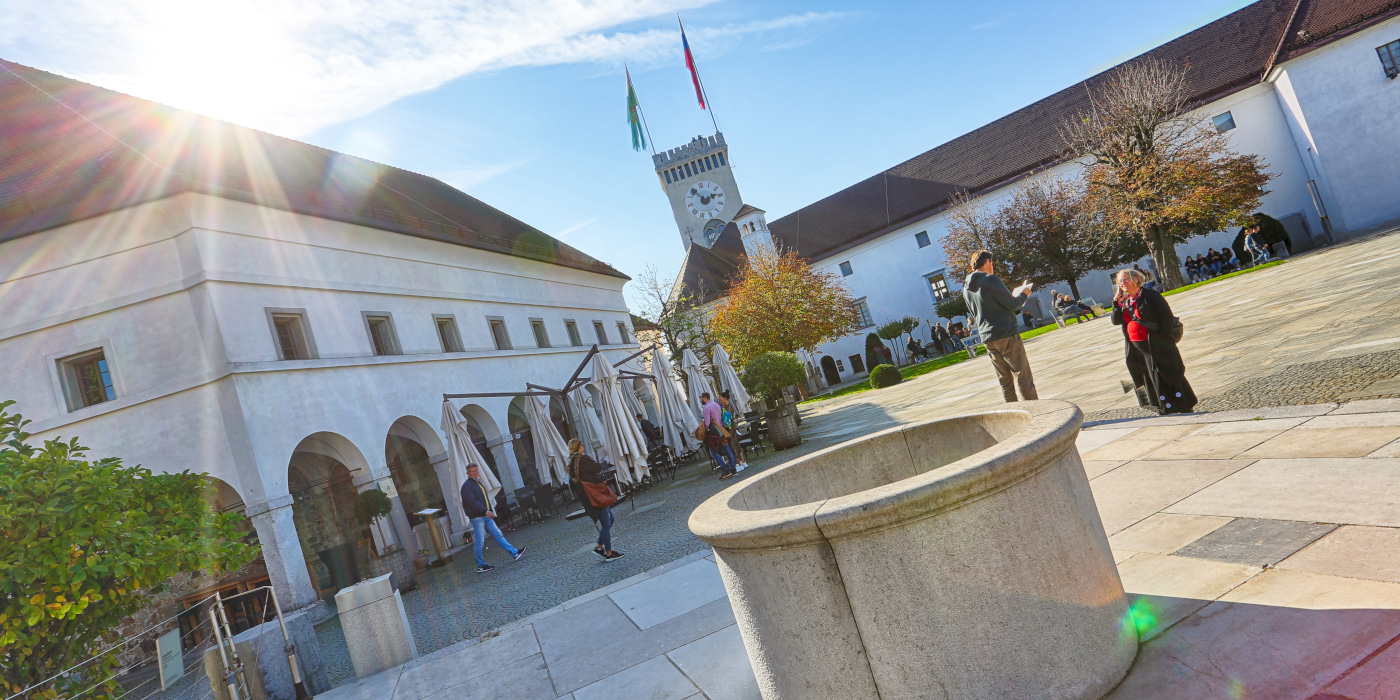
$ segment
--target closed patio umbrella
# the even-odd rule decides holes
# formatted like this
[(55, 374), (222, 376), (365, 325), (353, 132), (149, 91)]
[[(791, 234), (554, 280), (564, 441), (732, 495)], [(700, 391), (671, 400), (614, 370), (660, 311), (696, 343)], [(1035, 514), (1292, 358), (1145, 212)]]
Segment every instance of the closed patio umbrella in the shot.
[(603, 419), (604, 435), (604, 451), (609, 462), (616, 466), (619, 483), (634, 484), (648, 474), (646, 438), (628, 407), (622, 394), (631, 389), (623, 386), (624, 380), (602, 353), (596, 353), (592, 361), (592, 382), (601, 392), (600, 407)]
[(598, 455), (597, 449), (602, 446), (603, 428), (596, 411), (594, 399), (583, 385), (569, 394), (570, 409), (575, 417), (578, 424), (579, 439), (588, 453), (596, 459)]
[(525, 400), (525, 413), (531, 427), (531, 435), (535, 450), (535, 462), (542, 485), (550, 483), (552, 474), (553, 480), (561, 484), (568, 483), (567, 465), (568, 453), (567, 445), (549, 417), (549, 408), (544, 398), (540, 396), (528, 396)]
[(713, 398), (715, 394), (710, 385), (709, 380), (696, 356), (690, 348), (683, 351), (681, 367), (687, 378), (688, 402), (697, 415), (697, 423), (703, 409), (699, 399), (700, 394), (704, 393), (708, 394)]
[(730, 401), (733, 405), (735, 413), (741, 415), (750, 410), (752, 399), (746, 390), (731, 363), (727, 352), (721, 345), (715, 345), (713, 352), (713, 359), (722, 389), (729, 392)]
[(679, 455), (689, 451), (695, 442), (693, 435), (699, 424), (699, 418), (687, 406), (668, 359), (659, 349), (652, 354), (652, 372), (657, 395), (656, 402), (659, 424), (663, 434), (663, 442)]
[(456, 411), (450, 399), (443, 402), (441, 427), (447, 439), (449, 463), (449, 487), (453, 493), (444, 495), (447, 506), (457, 517), (456, 521), (466, 526), (470, 520), (465, 514), (460, 495), (462, 487), (468, 479), (467, 465), (477, 465), (479, 469), (479, 480), (487, 490), (489, 505), (494, 502), (495, 496), (502, 489), (498, 479), (476, 449), (469, 433), (466, 420)]

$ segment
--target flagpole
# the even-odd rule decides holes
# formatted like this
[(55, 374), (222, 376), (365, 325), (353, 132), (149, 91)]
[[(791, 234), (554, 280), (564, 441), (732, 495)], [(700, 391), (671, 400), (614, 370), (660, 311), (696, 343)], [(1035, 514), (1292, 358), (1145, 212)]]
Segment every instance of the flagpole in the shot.
[[(716, 133), (720, 132), (717, 122), (717, 118), (713, 109), (713, 104), (704, 88), (703, 79), (699, 76), (698, 65), (693, 59), (693, 50), (691, 58), (695, 65), (694, 72), (696, 80), (700, 87), (701, 93), (704, 98), (707, 111), (710, 113)], [(684, 36), (684, 30), (682, 20), (677, 12), (678, 24)]]
[[(636, 107), (639, 119), (643, 127), (653, 155), (656, 155), (655, 142), (650, 133), (639, 98), (636, 100)], [(628, 88), (631, 93), (635, 94), (635, 88), (630, 79), (630, 67), (624, 62), (624, 68), (627, 78)]]

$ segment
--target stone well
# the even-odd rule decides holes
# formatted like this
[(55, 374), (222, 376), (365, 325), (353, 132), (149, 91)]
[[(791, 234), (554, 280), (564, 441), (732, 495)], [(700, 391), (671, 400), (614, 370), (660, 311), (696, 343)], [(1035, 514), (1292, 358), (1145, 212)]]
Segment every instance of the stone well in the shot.
[(1075, 443), (1083, 417), (1076, 405), (1055, 401), (1017, 403), (1016, 408), (935, 420), (885, 431), (825, 449), (730, 487), (702, 504), (690, 517), (689, 528), (712, 546), (761, 691), (767, 700), (825, 698), (1101, 698), (1125, 675), (1137, 651), (1137, 634)]

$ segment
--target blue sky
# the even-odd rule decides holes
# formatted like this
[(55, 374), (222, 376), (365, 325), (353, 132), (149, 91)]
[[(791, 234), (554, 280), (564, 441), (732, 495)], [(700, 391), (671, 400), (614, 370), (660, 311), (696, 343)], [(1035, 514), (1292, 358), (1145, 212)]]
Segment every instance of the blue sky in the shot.
[(535, 0), (505, 3), (482, 0), (354, 0), (189, 2), (185, 0), (0, 0), (0, 57), (440, 178), (634, 276), (649, 263), (673, 276), (685, 252), (647, 154), (631, 151), (621, 63), (627, 61), (659, 150), (714, 131), (708, 114), (698, 109), (681, 54), (674, 13), (680, 12), (731, 154), (742, 196), (774, 219), (1247, 4), (1239, 0), (1024, 2), (765, 2), (729, 0)]

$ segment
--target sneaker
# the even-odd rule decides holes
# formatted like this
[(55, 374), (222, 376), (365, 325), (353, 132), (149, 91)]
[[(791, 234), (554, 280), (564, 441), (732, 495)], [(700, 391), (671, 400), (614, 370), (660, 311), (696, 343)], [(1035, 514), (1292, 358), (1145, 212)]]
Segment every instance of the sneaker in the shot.
[(596, 554), (606, 559), (606, 553), (604, 549), (600, 548), (596, 548), (592, 551)]
[(476, 573), (483, 573), (491, 571), (496, 567), (488, 564), (483, 564), (476, 569)]
[(742, 462), (736, 465), (736, 471), (742, 471), (744, 470), (749, 466), (745, 463)]
[(526, 551), (527, 547), (520, 547), (517, 551), (512, 557), (514, 561), (519, 561)]
[(603, 558), (604, 562), (607, 562), (622, 558), (624, 554), (620, 552), (614, 551), (608, 554), (604, 554)]

